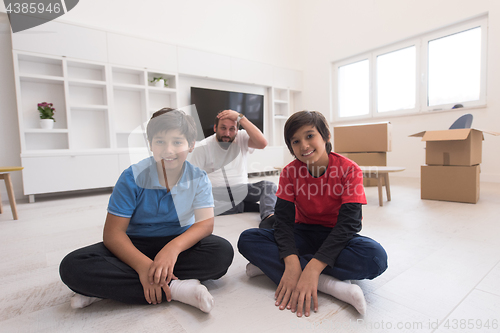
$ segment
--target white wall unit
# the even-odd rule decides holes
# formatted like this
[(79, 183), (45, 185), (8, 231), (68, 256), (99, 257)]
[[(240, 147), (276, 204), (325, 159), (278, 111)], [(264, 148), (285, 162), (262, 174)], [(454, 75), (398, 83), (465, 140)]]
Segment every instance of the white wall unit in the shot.
[(283, 129), (284, 125), (290, 114), (290, 90), (274, 87), (271, 88), (272, 104), (272, 125), (273, 141), (274, 145), (285, 145), (283, 134)]
[(192, 49), (182, 47), (178, 47), (178, 71), (182, 74), (198, 76), (226, 80), (231, 80), (231, 58), (228, 56)]
[(146, 40), (138, 38), (112, 33), (107, 33), (109, 62), (115, 64), (130, 66), (149, 68), (156, 68), (162, 71), (177, 72), (177, 47), (169, 44)]
[(300, 91), (296, 91), (285, 88), (271, 87), (272, 107), (272, 121), (273, 145), (286, 145), (284, 139), (284, 126), (286, 121), (290, 115), (301, 110), (301, 95)]
[(39, 26), (31, 28), (27, 33), (16, 33), (12, 39), (12, 46), (15, 50), (39, 53), (58, 56), (63, 56), (89, 60), (106, 62), (108, 57), (107, 50), (106, 32), (94, 29), (51, 21)]
[[(23, 165), (24, 189), (25, 196), (49, 192), (77, 190), (113, 186), (124, 166), (119, 157), (121, 150), (127, 152), (130, 147), (146, 149), (147, 145), (143, 126), (153, 112), (164, 107), (177, 107), (177, 74), (160, 71), (118, 66), (63, 57), (56, 57), (13, 51), (16, 80), (18, 105), (18, 113), (22, 146), (21, 160)], [(39, 113), (36, 105), (42, 102), (52, 103), (56, 111), (54, 116), (56, 120), (54, 130), (39, 129)], [(167, 79), (168, 87), (155, 87), (150, 81), (159, 75)]]

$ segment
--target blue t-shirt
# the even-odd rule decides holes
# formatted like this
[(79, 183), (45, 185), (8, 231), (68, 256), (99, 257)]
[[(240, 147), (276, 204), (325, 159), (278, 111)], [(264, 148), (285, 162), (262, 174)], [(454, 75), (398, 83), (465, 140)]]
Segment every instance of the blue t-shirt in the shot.
[(126, 232), (128, 236), (149, 237), (159, 237), (183, 234), (195, 221), (194, 210), (204, 208), (214, 207), (211, 184), (205, 172), (186, 161), (183, 166), (182, 175), (176, 185), (168, 193), (165, 187), (160, 185), (154, 158), (150, 157), (135, 164), (123, 171), (116, 184), (108, 204), (108, 213), (118, 216), (130, 218), (130, 222)]

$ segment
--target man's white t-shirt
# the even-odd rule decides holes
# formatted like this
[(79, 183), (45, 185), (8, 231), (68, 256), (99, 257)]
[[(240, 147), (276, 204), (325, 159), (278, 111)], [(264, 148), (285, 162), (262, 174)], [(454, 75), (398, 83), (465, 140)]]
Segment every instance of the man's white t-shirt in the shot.
[(206, 171), (213, 187), (226, 187), (227, 185), (224, 176), (224, 172), (229, 183), (229, 186), (233, 186), (248, 183), (247, 164), (247, 157), (248, 153), (253, 153), (254, 149), (248, 147), (249, 136), (245, 130), (239, 130), (234, 140), (226, 151), (220, 146), (215, 134), (199, 142), (194, 150), (188, 157), (189, 162)]

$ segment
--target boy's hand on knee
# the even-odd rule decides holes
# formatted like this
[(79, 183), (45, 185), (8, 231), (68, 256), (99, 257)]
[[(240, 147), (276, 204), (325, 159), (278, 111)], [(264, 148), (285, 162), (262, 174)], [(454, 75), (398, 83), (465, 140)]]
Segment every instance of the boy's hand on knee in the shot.
[[(327, 265), (323, 262), (313, 258), (309, 262), (302, 273), (292, 296), (290, 303), (292, 312), (297, 311), (297, 316), (301, 317), (304, 313), (307, 318), (310, 314), (311, 300), (313, 301), (314, 307), (314, 312), (318, 311), (318, 307), (317, 292), (319, 276), (323, 270)], [(305, 303), (305, 310), (304, 307), (304, 301)]]
[[(144, 272), (140, 272), (139, 275), (140, 281), (143, 287), (145, 299), (150, 304), (160, 304), (162, 301), (162, 291), (161, 293), (162, 287), (158, 284), (151, 284), (149, 281), (148, 273), (149, 272), (145, 271)], [(167, 299), (168, 301), (168, 296)]]
[(291, 255), (285, 258), (285, 270), (275, 293), (275, 297), (276, 301), (274, 305), (279, 306), (280, 310), (284, 310), (286, 306), (289, 310), (291, 307), (290, 302), (289, 302), (293, 292), (295, 289), (301, 275), (302, 271), (300, 264), (296, 255)]
[(173, 272), (174, 268), (176, 262), (178, 257), (178, 252), (174, 251), (165, 250), (165, 248), (156, 255), (156, 256), (150, 267), (148, 275), (149, 281), (152, 284), (158, 284), (162, 287), (168, 285), (172, 279), (177, 279)]
[[(291, 310), (293, 313), (297, 310), (297, 316), (301, 317), (304, 313), (307, 318), (310, 314), (311, 300), (312, 300), (314, 304), (314, 311), (316, 312), (318, 309), (317, 288), (319, 275), (312, 271), (307, 269), (307, 265), (306, 267), (301, 275), (296, 287), (293, 293), (290, 301), (291, 305)], [(304, 301), (305, 303), (305, 309), (304, 306)]]

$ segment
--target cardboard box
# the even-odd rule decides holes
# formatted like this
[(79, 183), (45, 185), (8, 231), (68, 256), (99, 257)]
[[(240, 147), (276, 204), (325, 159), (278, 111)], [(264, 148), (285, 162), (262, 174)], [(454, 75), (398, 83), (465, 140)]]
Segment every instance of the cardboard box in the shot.
[(473, 166), (421, 166), (421, 198), (424, 199), (448, 201), (470, 203), (475, 203), (479, 200), (480, 188), (480, 165)]
[(426, 165), (457, 166), (470, 166), (480, 164), (482, 156), (482, 142), (484, 139), (483, 132), (494, 135), (500, 135), (499, 133), (483, 131), (476, 129), (451, 129), (453, 130), (430, 131), (426, 131), (410, 135), (413, 137), (422, 137), (422, 141), (426, 142)]
[[(338, 153), (350, 159), (355, 162), (360, 166), (387, 166), (387, 152), (381, 152), (379, 153)], [(366, 187), (378, 186), (376, 179), (368, 178), (363, 178), (363, 185)]]
[(388, 121), (383, 123), (341, 126), (337, 126), (333, 128), (334, 136), (334, 151), (338, 153), (343, 152), (353, 153), (354, 152), (386, 152), (391, 151), (391, 132), (392, 126)]

